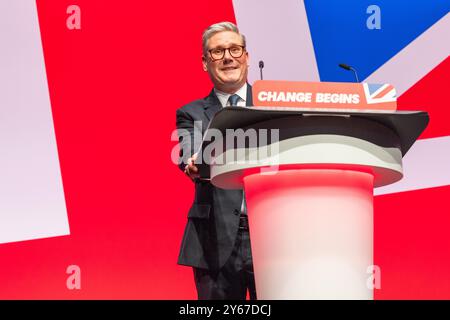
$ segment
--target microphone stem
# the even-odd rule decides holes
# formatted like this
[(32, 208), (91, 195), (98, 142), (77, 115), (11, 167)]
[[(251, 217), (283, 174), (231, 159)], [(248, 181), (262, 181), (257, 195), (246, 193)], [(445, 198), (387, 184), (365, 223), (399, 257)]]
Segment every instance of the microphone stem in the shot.
[(351, 67), (350, 69), (354, 72), (356, 79), (358, 83), (360, 82), (356, 71), (355, 69)]

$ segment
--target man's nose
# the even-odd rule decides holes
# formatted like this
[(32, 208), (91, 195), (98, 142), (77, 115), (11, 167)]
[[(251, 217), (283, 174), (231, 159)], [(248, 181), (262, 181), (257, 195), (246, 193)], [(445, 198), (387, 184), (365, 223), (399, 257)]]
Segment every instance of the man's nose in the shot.
[(233, 61), (234, 58), (231, 55), (229, 50), (225, 50), (224, 55), (224, 62), (226, 61), (230, 62), (228, 61)]

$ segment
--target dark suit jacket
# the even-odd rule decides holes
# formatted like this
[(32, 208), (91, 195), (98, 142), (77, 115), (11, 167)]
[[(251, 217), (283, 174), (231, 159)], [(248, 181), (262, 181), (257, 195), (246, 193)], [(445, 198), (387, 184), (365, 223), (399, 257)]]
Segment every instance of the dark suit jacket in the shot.
[[(195, 181), (195, 199), (188, 213), (188, 219), (183, 238), (179, 255), (178, 264), (213, 270), (218, 270), (223, 266), (229, 257), (233, 248), (239, 225), (239, 217), (241, 210), (243, 190), (226, 190), (214, 186), (208, 181)], [(177, 129), (183, 129), (184, 134), (179, 134), (181, 150), (191, 150), (180, 154), (180, 169), (184, 171), (187, 159), (197, 152), (199, 146), (193, 144), (193, 134), (195, 129), (203, 135), (215, 113), (222, 109), (220, 102), (212, 89), (210, 94), (206, 97), (188, 104), (177, 110), (176, 117)], [(247, 93), (246, 106), (252, 106), (252, 95), (251, 86), (247, 84)], [(190, 148), (184, 148), (186, 143), (190, 143)]]

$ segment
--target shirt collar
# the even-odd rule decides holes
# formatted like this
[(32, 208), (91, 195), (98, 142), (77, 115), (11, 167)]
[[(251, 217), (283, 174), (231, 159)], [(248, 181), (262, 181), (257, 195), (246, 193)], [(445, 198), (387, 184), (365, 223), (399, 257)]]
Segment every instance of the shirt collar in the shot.
[[(222, 106), (222, 107), (226, 107), (227, 106), (228, 98), (233, 94), (226, 93), (214, 88), (214, 91)], [(235, 94), (239, 95), (239, 96), (243, 101), (244, 103), (244, 105), (247, 100), (247, 83), (245, 83), (239, 90), (234, 93)]]

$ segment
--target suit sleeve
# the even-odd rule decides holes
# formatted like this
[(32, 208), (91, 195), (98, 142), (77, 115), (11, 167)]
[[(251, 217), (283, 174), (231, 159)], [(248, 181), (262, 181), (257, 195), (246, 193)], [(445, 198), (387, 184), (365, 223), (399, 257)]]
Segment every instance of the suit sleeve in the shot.
[(196, 144), (196, 137), (198, 141), (198, 130), (200, 130), (200, 140), (201, 138), (201, 129), (197, 128), (194, 120), (191, 115), (179, 108), (176, 113), (176, 124), (177, 130), (180, 149), (179, 159), (178, 164), (179, 168), (183, 171), (187, 163), (187, 161), (196, 151), (195, 147), (198, 142)]

